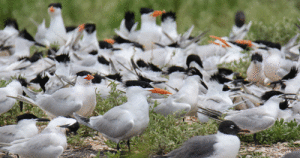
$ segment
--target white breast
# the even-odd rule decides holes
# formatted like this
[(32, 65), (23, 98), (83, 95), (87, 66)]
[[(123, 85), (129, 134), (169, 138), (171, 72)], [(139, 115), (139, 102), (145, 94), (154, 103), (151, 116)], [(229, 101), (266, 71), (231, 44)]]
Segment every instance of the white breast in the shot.
[(218, 132), (216, 135), (218, 144), (217, 142), (214, 146), (215, 154), (211, 157), (218, 158), (236, 158), (237, 155), (240, 147), (240, 141), (238, 137), (234, 135), (222, 134), (224, 133)]

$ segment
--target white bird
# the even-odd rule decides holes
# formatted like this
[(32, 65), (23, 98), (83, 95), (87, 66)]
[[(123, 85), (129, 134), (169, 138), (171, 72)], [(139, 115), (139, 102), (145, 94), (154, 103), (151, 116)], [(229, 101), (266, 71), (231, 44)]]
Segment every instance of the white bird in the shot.
[(95, 89), (91, 85), (91, 79), (93, 79), (92, 75), (88, 75), (85, 78), (81, 77), (77, 77), (76, 83), (74, 87), (64, 88), (57, 91), (52, 94), (43, 94), (39, 93), (37, 94), (25, 88), (23, 89), (30, 98), (19, 95), (16, 97), (12, 97), (14, 98), (28, 103), (39, 107), (48, 114), (49, 117), (53, 118), (57, 116), (72, 116), (73, 113), (76, 112), (84, 116), (90, 116), (92, 113), (96, 105), (96, 98)]
[(58, 117), (49, 122), (47, 126), (41, 133), (30, 138), (19, 140), (14, 141), (8, 144), (4, 144), (7, 146), (2, 148), (2, 150), (7, 151), (12, 154), (16, 154), (22, 157), (49, 158), (59, 158), (60, 156), (67, 147), (67, 142), (66, 133), (67, 129), (75, 133), (76, 134), (77, 129), (78, 131), (79, 126), (78, 122), (74, 119), (72, 118)]
[(22, 85), (23, 82), (23, 86), (26, 86), (26, 81), (24, 79), (20, 79), (18, 80), (14, 80), (11, 82), (5, 87), (0, 88), (0, 115), (6, 112), (12, 108), (16, 102), (16, 100), (12, 98), (6, 97), (9, 96), (17, 97), (18, 95), (22, 95), (23, 92)]
[(48, 7), (48, 12), (50, 16), (50, 24), (48, 29), (47, 27), (47, 33), (46, 31), (45, 38), (47, 39), (48, 43), (46, 43), (43, 44), (47, 44), (49, 43), (52, 44), (58, 44), (61, 46), (65, 44), (67, 39), (66, 31), (61, 13), (62, 5), (59, 3), (50, 3)]
[(38, 134), (38, 129), (36, 125), (37, 120), (38, 121), (40, 122), (49, 121), (51, 120), (41, 118), (37, 118), (35, 115), (31, 114), (24, 114), (17, 117), (17, 124), (15, 125), (9, 125), (0, 127), (0, 142), (3, 143), (10, 143), (16, 140), (29, 138)]
[(241, 132), (248, 132), (248, 130), (244, 130), (239, 128), (234, 122), (230, 121), (223, 121), (219, 126), (218, 132), (216, 134), (203, 136), (195, 136), (186, 141), (182, 146), (177, 149), (174, 150), (162, 157), (169, 158), (194, 158), (198, 157), (213, 158), (236, 158), (240, 148), (240, 140), (238, 136), (237, 138), (237, 134)]
[(119, 151), (119, 142), (123, 140), (127, 140), (127, 144), (130, 151), (130, 146), (129, 142), (131, 138), (135, 136), (140, 135), (144, 132), (148, 125), (149, 121), (149, 105), (147, 101), (147, 96), (152, 93), (169, 94), (169, 92), (161, 89), (155, 88), (153, 89), (151, 85), (147, 83), (139, 81), (127, 81), (126, 84), (127, 86), (131, 86), (126, 89), (127, 102), (119, 106), (117, 106), (111, 109), (103, 115), (95, 116), (91, 117), (88, 119), (74, 113), (74, 115), (78, 122), (100, 132), (106, 137), (111, 140), (117, 143), (117, 148)]
[(184, 81), (184, 83), (180, 89), (176, 94), (172, 95), (165, 99), (163, 99), (157, 100), (159, 104), (158, 106), (154, 108), (155, 112), (163, 115), (166, 116), (170, 114), (175, 114), (180, 116), (182, 111), (187, 112), (183, 115), (193, 116), (196, 115), (197, 107), (197, 96), (198, 96), (201, 77), (202, 76), (200, 72), (196, 68), (192, 68), (188, 70), (187, 70), (189, 75)]
[[(1, 49), (3, 49), (5, 47), (9, 48), (10, 54), (14, 53), (14, 48), (12, 46), (14, 45), (15, 41), (15, 40), (18, 36), (19, 32), (18, 27), (18, 25), (15, 19), (6, 19), (4, 23), (5, 23), (5, 28), (2, 30), (0, 30), (0, 41)], [(10, 48), (11, 47), (13, 48)]]
[(163, 34), (160, 43), (164, 45), (168, 45), (174, 43), (178, 40), (179, 37), (177, 31), (176, 16), (174, 12), (167, 12), (163, 14), (162, 13), (161, 22), (162, 20), (161, 24), (162, 32)]

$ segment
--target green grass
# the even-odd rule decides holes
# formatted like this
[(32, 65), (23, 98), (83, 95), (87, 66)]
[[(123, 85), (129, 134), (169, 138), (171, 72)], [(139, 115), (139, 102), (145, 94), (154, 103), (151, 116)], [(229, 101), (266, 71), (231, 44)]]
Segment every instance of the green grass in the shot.
[[(244, 10), (247, 22), (252, 21), (254, 26), (250, 30), (250, 39), (265, 38), (265, 36), (275, 36), (267, 34), (261, 34), (276, 23), (281, 21), (285, 18), (292, 22), (293, 30), (297, 30), (294, 24), (299, 16), (300, 10), (300, 2), (296, 0), (287, 1), (285, 0), (268, 0), (264, 1), (254, 0), (245, 1), (239, 0), (189, 0), (191, 1), (177, 0), (164, 1), (158, 0), (146, 0), (142, 1), (138, 0), (109, 0), (89, 1), (79, 0), (75, 1), (69, 0), (46, 0), (42, 1), (26, 0), (1, 0), (0, 5), (0, 29), (3, 28), (3, 20), (9, 17), (15, 17), (19, 23), (20, 28), (26, 28), (32, 34), (36, 32), (36, 26), (28, 18), (33, 18), (36, 22), (41, 23), (43, 19), (46, 19), (48, 25), (50, 19), (47, 11), (47, 7), (50, 3), (57, 2), (61, 2), (63, 7), (63, 18), (66, 26), (74, 25), (76, 26), (80, 24), (89, 22), (96, 23), (97, 27), (97, 34), (99, 39), (108, 38), (112, 37), (114, 33), (113, 29), (119, 27), (120, 23), (124, 16), (125, 11), (129, 10), (136, 13), (136, 21), (140, 22), (139, 8), (144, 7), (149, 7), (158, 10), (175, 11), (177, 15), (178, 32), (182, 33), (188, 29), (191, 25), (196, 25), (192, 34), (195, 35), (204, 30), (210, 30), (209, 34), (220, 36), (227, 36), (229, 33), (234, 22), (234, 16), (237, 10)], [(275, 34), (287, 35), (283, 32), (268, 32)], [(287, 42), (276, 38), (271, 40), (279, 40), (279, 42)], [(286, 25), (280, 30), (285, 32)], [(274, 11), (280, 12), (280, 14), (275, 14)], [(266, 27), (261, 29), (261, 25), (267, 26)], [(161, 20), (158, 17), (158, 22)], [(251, 34), (254, 31), (254, 35)]]

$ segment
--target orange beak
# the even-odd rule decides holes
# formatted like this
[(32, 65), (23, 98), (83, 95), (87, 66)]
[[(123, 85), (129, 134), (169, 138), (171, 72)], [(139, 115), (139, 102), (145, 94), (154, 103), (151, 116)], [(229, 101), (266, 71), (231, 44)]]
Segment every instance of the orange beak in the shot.
[(216, 36), (210, 35), (211, 38), (214, 38), (222, 42), (224, 45), (221, 46), (223, 47), (231, 47), (225, 40), (221, 38)]
[(86, 75), (88, 76), (83, 79), (90, 80), (94, 79), (95, 78), (91, 75)]
[(242, 129), (238, 132), (246, 133), (250, 133), (250, 131), (246, 129)]
[(55, 10), (52, 5), (49, 9), (49, 11), (53, 13)]
[(161, 11), (159, 10), (154, 11), (151, 15), (151, 16), (156, 17), (162, 15), (164, 13), (166, 13), (165, 10)]
[(114, 44), (116, 42), (112, 39), (104, 39), (105, 42), (112, 44)]
[(85, 26), (85, 24), (82, 24), (78, 26), (80, 32), (84, 30)]
[(155, 89), (148, 90), (151, 91), (153, 93), (166, 94), (173, 94), (168, 91), (163, 89), (157, 88), (153, 88)]

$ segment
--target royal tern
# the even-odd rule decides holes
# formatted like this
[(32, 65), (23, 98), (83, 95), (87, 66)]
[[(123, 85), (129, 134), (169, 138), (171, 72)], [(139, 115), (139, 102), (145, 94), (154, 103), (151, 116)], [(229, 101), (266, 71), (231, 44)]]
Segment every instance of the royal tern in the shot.
[(127, 144), (130, 151), (130, 145), (129, 143), (131, 138), (135, 136), (140, 135), (144, 132), (148, 125), (149, 121), (149, 105), (147, 101), (147, 96), (152, 93), (169, 94), (169, 92), (158, 88), (151, 88), (152, 86), (146, 82), (136, 81), (127, 81), (125, 85), (129, 86), (126, 91), (127, 102), (119, 106), (117, 106), (111, 109), (103, 115), (95, 116), (89, 118), (85, 118), (75, 113), (74, 115), (78, 122), (100, 132), (106, 137), (111, 140), (117, 143), (117, 150), (121, 149), (119, 148), (119, 142), (123, 140), (127, 140)]

